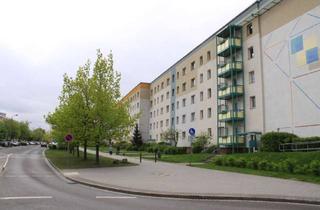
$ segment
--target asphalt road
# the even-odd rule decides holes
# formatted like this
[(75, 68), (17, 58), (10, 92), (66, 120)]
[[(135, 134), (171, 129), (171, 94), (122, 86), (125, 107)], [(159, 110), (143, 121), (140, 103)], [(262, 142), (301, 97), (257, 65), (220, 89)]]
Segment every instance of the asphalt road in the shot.
[(20, 210), (39, 209), (44, 210), (48, 209), (57, 210), (64, 210), (68, 209), (73, 210), (89, 210), (93, 209), (114, 210), (180, 210), (198, 210), (215, 209), (219, 210), (234, 209), (284, 210), (288, 209), (293, 210), (303, 210), (320, 209), (320, 206), (283, 203), (259, 202), (237, 201), (220, 201), (198, 200), (186, 200), (146, 197), (123, 194), (93, 188), (74, 183), (65, 179), (53, 171), (46, 163), (42, 153), (43, 149), (38, 146), (23, 146), (25, 147), (4, 148), (0, 148), (1, 155), (8, 154), (12, 154), (9, 159), (6, 169), (0, 175), (0, 210)]

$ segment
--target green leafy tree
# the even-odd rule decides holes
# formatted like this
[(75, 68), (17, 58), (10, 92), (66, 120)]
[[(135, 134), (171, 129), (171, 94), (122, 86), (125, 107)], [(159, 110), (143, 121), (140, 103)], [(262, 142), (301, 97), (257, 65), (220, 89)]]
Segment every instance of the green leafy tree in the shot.
[(128, 112), (128, 104), (124, 103), (120, 100), (120, 74), (114, 70), (112, 53), (106, 59), (98, 49), (97, 58), (92, 69), (89, 61), (83, 66), (79, 68), (75, 78), (64, 75), (64, 81), (62, 91), (59, 98), (60, 102), (59, 105), (53, 113), (49, 113), (46, 117), (47, 122), (51, 125), (53, 137), (61, 139), (68, 133), (72, 133), (75, 138), (74, 144), (83, 145), (84, 149), (84, 159), (87, 160), (87, 146), (95, 144), (97, 149), (96, 152), (96, 160), (99, 164), (99, 147), (102, 142), (121, 139), (128, 134), (135, 118), (131, 118)]
[(34, 129), (31, 134), (33, 140), (38, 141), (42, 141), (44, 137), (45, 133), (45, 130), (41, 128), (36, 128), (38, 129)]

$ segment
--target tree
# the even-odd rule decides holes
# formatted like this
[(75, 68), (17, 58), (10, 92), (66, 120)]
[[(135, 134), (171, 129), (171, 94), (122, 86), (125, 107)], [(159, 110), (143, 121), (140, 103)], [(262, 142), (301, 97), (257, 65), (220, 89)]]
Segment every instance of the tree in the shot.
[(45, 130), (41, 128), (36, 128), (38, 129), (34, 129), (31, 134), (33, 140), (38, 141), (42, 141), (44, 137), (45, 133)]
[(143, 143), (142, 139), (138, 126), (138, 124), (136, 124), (135, 127), (132, 140), (132, 143), (135, 147), (140, 148), (140, 145), (141, 147)]
[(168, 144), (169, 142), (172, 146), (176, 146), (178, 141), (178, 134), (177, 136), (178, 132), (174, 129), (168, 129), (168, 130), (162, 133), (162, 136), (163, 140), (168, 141), (169, 141)]
[(76, 141), (72, 144), (82, 144), (84, 148), (84, 160), (87, 160), (87, 148), (88, 144), (96, 144), (96, 162), (99, 163), (99, 145), (105, 140), (120, 139), (129, 133), (135, 119), (131, 117), (128, 111), (128, 104), (120, 101), (120, 75), (113, 67), (113, 58), (111, 52), (106, 59), (98, 49), (97, 53), (97, 58), (92, 69), (90, 60), (83, 66), (79, 67), (75, 79), (64, 74), (64, 81), (61, 94), (59, 98), (60, 104), (53, 113), (49, 113), (46, 118), (47, 122), (51, 125), (53, 137), (58, 137), (61, 139), (68, 133), (72, 133)]
[(23, 140), (30, 140), (31, 136), (31, 132), (29, 127), (29, 123), (27, 121), (25, 122), (21, 122), (19, 123), (20, 135), (20, 139)]
[(210, 138), (207, 134), (203, 133), (201, 133), (201, 134), (197, 136), (195, 141), (192, 144), (192, 152), (197, 153), (199, 153), (204, 150), (208, 143)]

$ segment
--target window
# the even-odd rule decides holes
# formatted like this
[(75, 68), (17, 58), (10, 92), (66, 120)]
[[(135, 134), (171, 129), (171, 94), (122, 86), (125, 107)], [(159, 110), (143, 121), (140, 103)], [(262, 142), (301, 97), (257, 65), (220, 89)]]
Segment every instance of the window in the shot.
[(182, 91), (186, 91), (186, 83), (183, 83), (182, 86)]
[(174, 125), (174, 118), (172, 116), (171, 121), (171, 125)]
[(186, 132), (184, 130), (182, 133), (182, 139), (185, 139), (186, 137)]
[(174, 105), (176, 104), (172, 103), (171, 106), (171, 111), (174, 111), (175, 106)]
[(175, 89), (172, 89), (172, 96), (176, 95), (175, 94)]
[(156, 128), (160, 127), (159, 126), (158, 120), (156, 123)]
[(164, 99), (164, 95), (161, 95), (161, 101), (162, 103)]
[(166, 127), (170, 126), (169, 125), (169, 119), (166, 119)]
[(154, 93), (156, 93), (156, 87), (154, 87)]
[(157, 97), (157, 104), (159, 104), (159, 97)]
[(191, 88), (195, 86), (195, 78), (192, 78), (191, 81)]
[(167, 83), (166, 81), (167, 85), (168, 87), (170, 83), (170, 80), (171, 79), (167, 78)]
[(151, 131), (152, 127), (152, 123), (149, 124), (149, 128)]
[(254, 51), (253, 47), (249, 47), (251, 48), (248, 48), (248, 59), (250, 59), (254, 58)]
[(208, 128), (208, 136), (211, 137), (212, 137), (212, 129), (210, 128)]
[(176, 124), (179, 124), (179, 117), (177, 115), (176, 120)]
[(157, 85), (157, 93), (159, 90), (159, 85)]
[(203, 110), (200, 110), (200, 120), (204, 119), (203, 118)]
[(200, 60), (200, 65), (203, 65), (203, 56), (200, 56), (199, 62)]
[(182, 115), (182, 123), (184, 124), (186, 121), (186, 115)]
[(172, 75), (172, 84), (175, 80), (175, 75)]
[(161, 85), (161, 89), (165, 88), (164, 87), (164, 82), (162, 82)]
[(192, 112), (191, 115), (191, 122), (195, 121), (195, 112)]
[(140, 94), (141, 93), (137, 92), (137, 96), (139, 99)]
[(208, 108), (207, 111), (207, 118), (211, 118), (212, 112), (211, 113), (211, 108)]
[(186, 99), (185, 97), (182, 101), (182, 106), (185, 107), (186, 105)]
[(203, 91), (201, 91), (200, 94), (200, 101), (203, 101)]
[(209, 70), (211, 69), (207, 70), (207, 78), (208, 80), (211, 79), (211, 70)]
[(150, 104), (151, 108), (153, 105), (153, 101), (151, 99)]
[(156, 115), (156, 111), (154, 111), (153, 115), (155, 118)]
[(159, 114), (159, 109), (157, 109), (157, 117)]
[(251, 35), (252, 33), (253, 35), (253, 27), (252, 23), (249, 23), (247, 26), (247, 36)]
[(207, 97), (210, 98), (211, 98), (211, 89), (210, 87), (207, 91)]
[(153, 95), (153, 90), (151, 88), (150, 94)]
[(150, 118), (152, 118), (152, 112), (150, 112)]
[(194, 60), (191, 64), (191, 70), (194, 70), (195, 68), (195, 62)]
[(163, 112), (163, 106), (160, 110), (160, 113), (162, 116)]
[(139, 101), (137, 104), (137, 108), (139, 108)]
[(254, 71), (250, 71), (249, 74), (249, 84), (251, 84), (255, 82), (255, 76)]
[(191, 98), (191, 104), (194, 104), (195, 102), (195, 95), (192, 95)]
[(201, 73), (200, 76), (200, 83), (204, 82), (203, 81), (203, 73)]
[(163, 126), (163, 121), (161, 119), (160, 124), (161, 129)]
[(169, 99), (169, 93), (170, 95), (169, 90), (166, 94), (166, 99)]
[(255, 96), (251, 96), (250, 99), (250, 109), (252, 109), (256, 108), (256, 100)]
[(166, 112), (168, 113), (170, 109), (168, 104), (166, 107)]
[(179, 94), (179, 86), (177, 86), (177, 94)]
[(155, 123), (153, 123), (153, 129), (155, 129)]
[(182, 75), (184, 76), (186, 74), (186, 70), (185, 66), (182, 70)]
[(179, 101), (177, 101), (177, 104), (176, 107), (177, 105), (176, 109), (179, 109)]
[(211, 60), (211, 52), (209, 51), (207, 51), (207, 61)]
[(180, 75), (179, 71), (178, 73), (177, 71), (177, 79), (179, 79)]

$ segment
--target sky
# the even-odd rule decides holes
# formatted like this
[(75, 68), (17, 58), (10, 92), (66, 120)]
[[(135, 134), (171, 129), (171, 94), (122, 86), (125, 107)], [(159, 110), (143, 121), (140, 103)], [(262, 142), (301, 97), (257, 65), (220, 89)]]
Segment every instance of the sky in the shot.
[(0, 0), (0, 112), (6, 113), (7, 117), (22, 121), (29, 121), (31, 128), (41, 127), (49, 130), (43, 116), (54, 110), (58, 103), (58, 97), (61, 91), (63, 73), (74, 76), (79, 66), (84, 64), (89, 59), (94, 62), (97, 49), (101, 49), (106, 56), (112, 50), (116, 70), (121, 73), (121, 93), (125, 95), (131, 89), (140, 82), (150, 82), (199, 44), (254, 2), (253, 0), (112, 0)]

